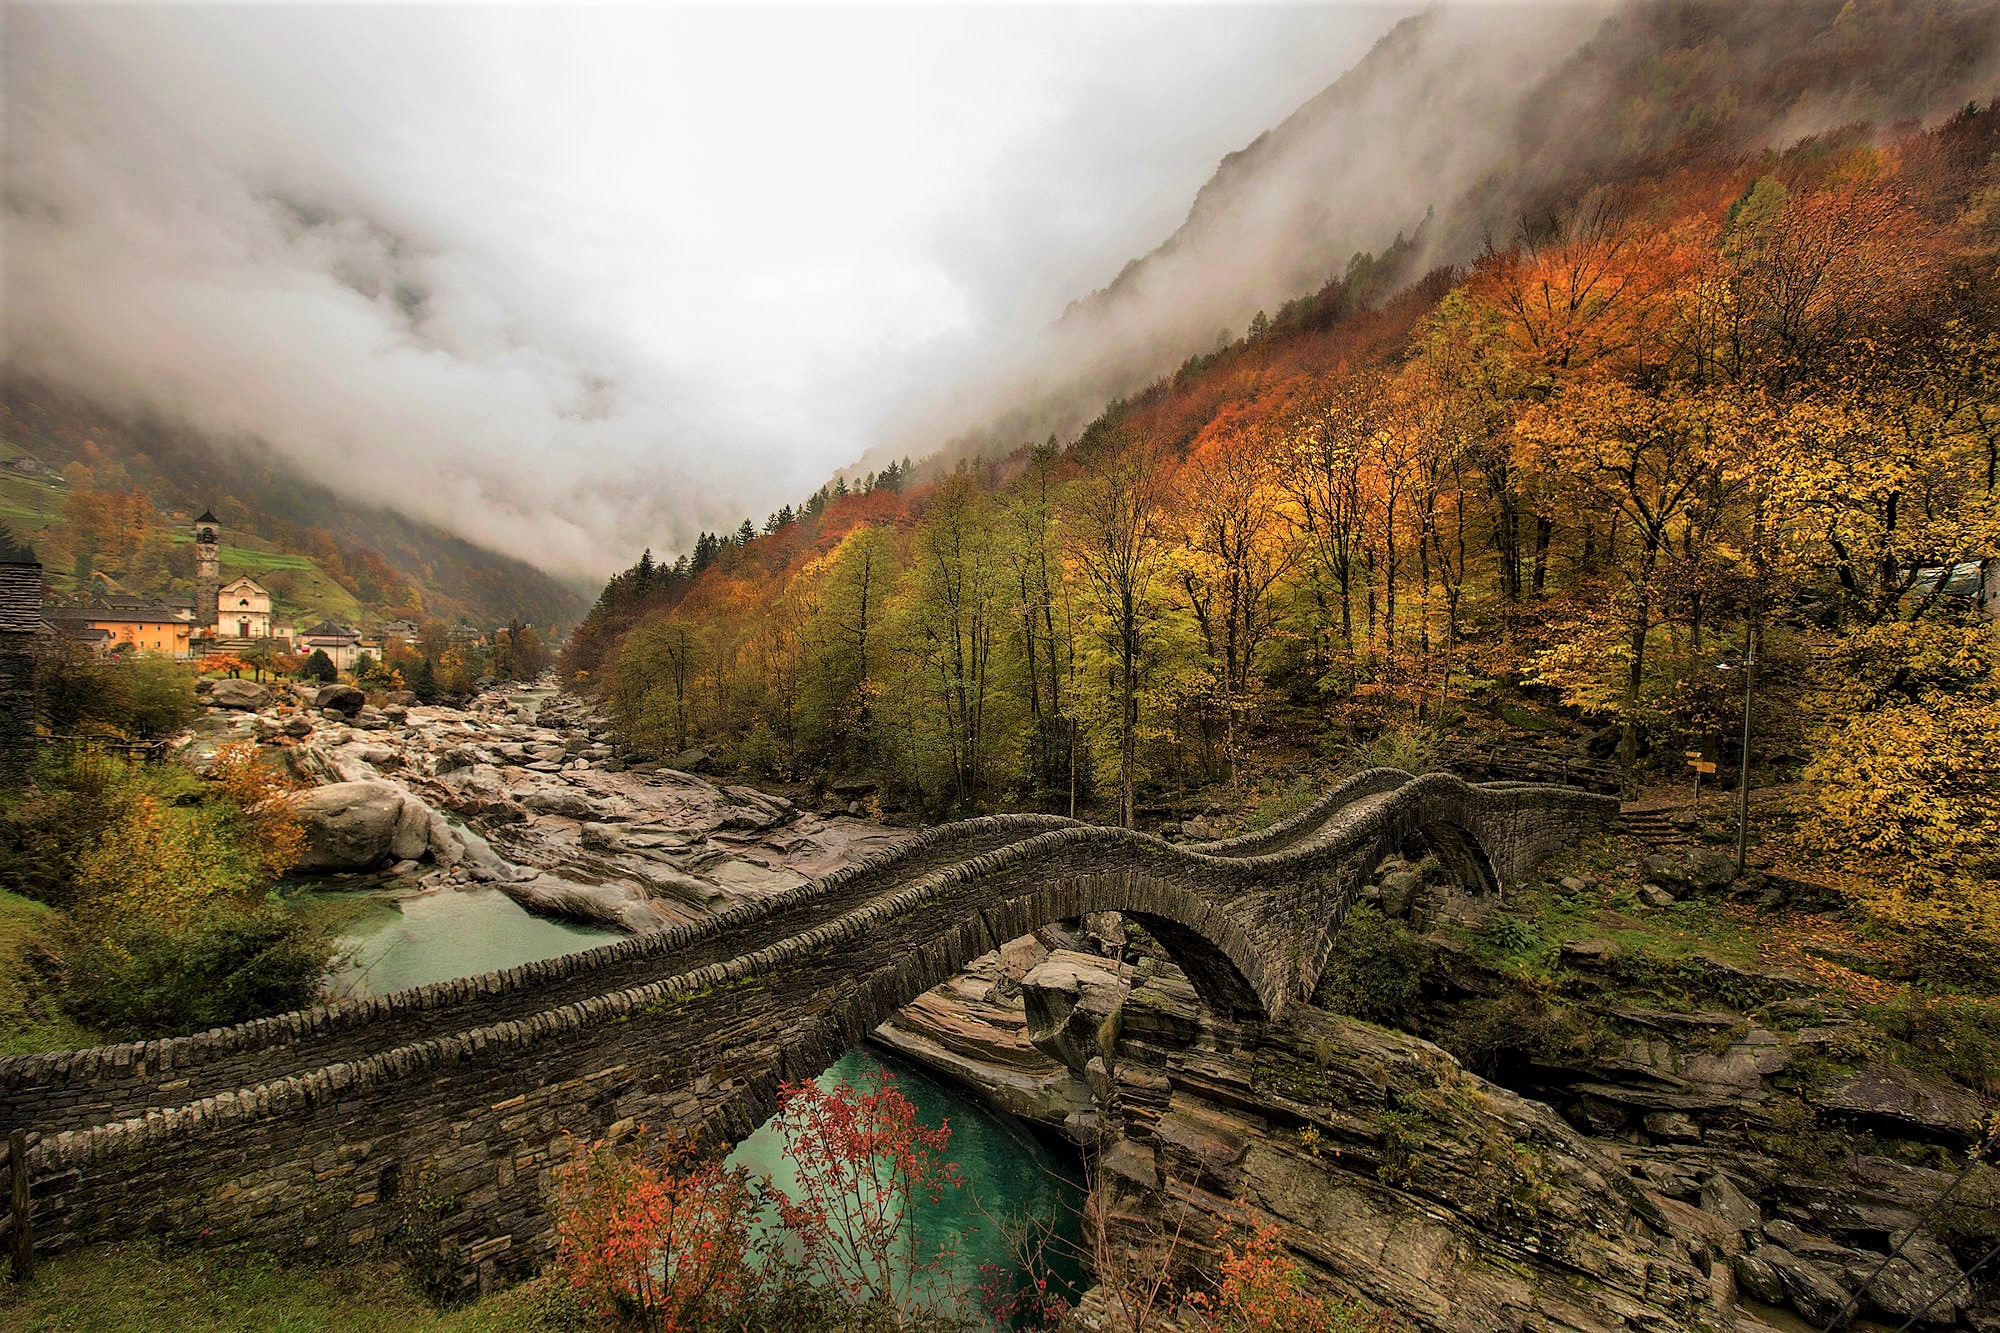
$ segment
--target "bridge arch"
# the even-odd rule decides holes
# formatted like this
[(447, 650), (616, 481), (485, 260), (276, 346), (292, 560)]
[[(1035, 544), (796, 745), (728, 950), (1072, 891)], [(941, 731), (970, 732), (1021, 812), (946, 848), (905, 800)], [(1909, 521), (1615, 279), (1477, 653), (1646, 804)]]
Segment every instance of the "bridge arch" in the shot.
[(736, 1143), (776, 1113), (779, 1086), (817, 1077), (886, 1021), (928, 991), (947, 982), (973, 960), (1039, 928), (1093, 912), (1117, 911), (1135, 920), (1158, 940), (1207, 1005), (1235, 1018), (1263, 1019), (1273, 1011), (1259, 987), (1268, 984), (1253, 939), (1197, 892), (1144, 872), (1065, 876), (1033, 888), (977, 903), (926, 944), (900, 951), (848, 985), (802, 1027), (782, 1041), (768, 1071), (747, 1081), (734, 1103), (717, 1109), (702, 1128), (706, 1138)]

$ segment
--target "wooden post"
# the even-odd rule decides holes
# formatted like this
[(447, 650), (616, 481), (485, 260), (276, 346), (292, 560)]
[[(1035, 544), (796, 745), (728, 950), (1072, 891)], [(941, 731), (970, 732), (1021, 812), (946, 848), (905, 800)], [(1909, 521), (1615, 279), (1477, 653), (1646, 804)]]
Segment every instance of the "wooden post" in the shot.
[(29, 1171), (26, 1132), (18, 1129), (9, 1134), (9, 1158), (11, 1181), (11, 1252), (13, 1277), (17, 1281), (25, 1281), (32, 1277), (34, 1265), (33, 1241), (30, 1217)]

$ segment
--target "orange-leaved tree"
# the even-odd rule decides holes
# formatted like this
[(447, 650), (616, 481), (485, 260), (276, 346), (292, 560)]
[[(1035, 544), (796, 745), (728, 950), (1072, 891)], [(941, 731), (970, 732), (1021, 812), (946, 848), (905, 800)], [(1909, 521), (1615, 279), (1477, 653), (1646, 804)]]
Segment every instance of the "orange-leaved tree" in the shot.
[(1398, 1327), (1393, 1317), (1354, 1301), (1316, 1295), (1306, 1290), (1299, 1267), (1285, 1252), (1278, 1226), (1245, 1210), (1240, 1227), (1224, 1226), (1216, 1234), (1221, 1253), (1212, 1290), (1190, 1293), (1184, 1309), (1196, 1318), (1198, 1326), (1219, 1333), (1386, 1333)]
[(659, 1333), (684, 1333), (715, 1328), (738, 1316), (752, 1286), (751, 1237), (761, 1198), (756, 1185), (742, 1168), (729, 1169), (682, 1137), (655, 1145), (643, 1136), (627, 1146), (604, 1140), (573, 1146), (569, 1160), (556, 1171), (558, 1260), (573, 1285), (601, 1315), (624, 1317)]
[(919, 1202), (935, 1203), (962, 1184), (958, 1167), (945, 1156), (950, 1137), (949, 1122), (928, 1127), (886, 1071), (876, 1070), (869, 1088), (806, 1082), (781, 1088), (778, 1125), (797, 1180), (797, 1195), (779, 1191), (775, 1204), (810, 1273), (850, 1301), (893, 1315), (900, 1326), (961, 1307), (967, 1295), (951, 1281), (955, 1253), (948, 1247), (925, 1250), (918, 1239), (914, 1214)]

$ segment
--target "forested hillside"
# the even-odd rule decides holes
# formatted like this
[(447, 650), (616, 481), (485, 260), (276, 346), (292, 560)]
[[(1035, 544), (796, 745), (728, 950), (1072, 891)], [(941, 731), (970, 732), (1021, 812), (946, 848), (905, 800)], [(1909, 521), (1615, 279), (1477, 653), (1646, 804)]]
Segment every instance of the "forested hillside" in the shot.
[(1543, 223), (1595, 188), (1651, 181), (1691, 159), (1712, 162), (1764, 150), (1832, 126), (1933, 123), (1991, 95), (2000, 59), (2000, 5), (1988, 0), (1789, 0), (1774, 4), (1631, 0), (1607, 7), (1568, 5), (1439, 6), (1401, 22), (1357, 65), (1271, 130), (1223, 160), (1173, 234), (1067, 311), (1010, 397), (993, 405), (993, 423), (949, 443), (946, 458), (1003, 452), (1020, 439), (1073, 433), (1111, 397), (1131, 393), (1190, 353), (1213, 350), (1219, 329), (1242, 330), (1251, 318), (1344, 273), (1350, 294), (1402, 288), (1440, 264), (1467, 264), (1491, 243), (1507, 244), (1526, 218)]
[(571, 647), (567, 669), (603, 696), (633, 742), (663, 754), (700, 742), (754, 769), (804, 776), (864, 768), (934, 811), (1067, 801), (1074, 759), (1085, 801), (1129, 822), (1138, 794), (1232, 779), (1251, 731), (1282, 731), (1275, 754), (1303, 762), (1411, 724), (1450, 729), (1500, 695), (1541, 702), (1574, 720), (1616, 726), (1622, 760), (1669, 773), (1691, 747), (1728, 760), (1742, 676), (1715, 669), (1757, 637), (1761, 757), (1803, 777), (1793, 849), (1889, 910), (1954, 921), (1963, 936), (2000, 944), (1993, 905), (1974, 886), (2000, 872), (2000, 638), (1974, 601), (1922, 572), (2000, 557), (2000, 108), (1987, 104), (1925, 131), (1853, 127), (1757, 156), (1704, 156), (1587, 194), (1464, 269), (1442, 269), (1384, 299), (1340, 280), (1106, 412), (1084, 432), (913, 487), (900, 467), (853, 494), (826, 493), (670, 565), (645, 560), (611, 581)]
[(251, 574), (272, 589), (285, 608), (351, 619), (364, 613), (452, 621), (462, 616), (487, 627), (514, 619), (544, 627), (574, 623), (585, 598), (526, 563), (479, 547), (398, 514), (353, 503), (303, 477), (276, 454), (251, 442), (227, 445), (157, 418), (122, 414), (16, 374), (0, 380), (0, 435), (8, 456), (33, 456), (62, 474), (66, 485), (59, 489), (31, 478), (7, 481), (2, 518), (31, 541), (59, 589), (75, 586), (78, 572), (102, 572), (141, 596), (192, 592), (193, 558), (188, 529), (169, 516), (212, 508), (223, 523), (225, 571)]

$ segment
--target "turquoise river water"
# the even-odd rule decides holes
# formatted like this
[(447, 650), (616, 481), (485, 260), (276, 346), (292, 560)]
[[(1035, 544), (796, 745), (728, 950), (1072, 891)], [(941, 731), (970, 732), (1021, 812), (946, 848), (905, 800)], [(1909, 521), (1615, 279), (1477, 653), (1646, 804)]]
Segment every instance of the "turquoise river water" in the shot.
[[(887, 1070), (927, 1124), (950, 1124), (949, 1157), (958, 1163), (965, 1185), (935, 1203), (920, 1202), (913, 1222), (920, 1255), (952, 1248), (951, 1274), (974, 1289), (989, 1265), (1003, 1274), (1019, 1274), (1018, 1249), (1008, 1235), (1015, 1218), (1052, 1226), (1060, 1249), (1072, 1253), (1080, 1235), (1081, 1194), (1074, 1159), (1053, 1151), (1019, 1122), (994, 1112), (974, 1097), (873, 1049), (856, 1048), (822, 1075), (822, 1083), (871, 1086), (875, 1069)], [(491, 887), (415, 894), (381, 886), (340, 890), (315, 889), (295, 896), (299, 905), (339, 924), (346, 958), (332, 988), (342, 995), (370, 995), (569, 953), (619, 937), (617, 932), (539, 919)], [(787, 1186), (793, 1178), (776, 1133), (768, 1124), (738, 1146), (730, 1160)], [(1065, 1284), (1077, 1280), (1075, 1264), (1059, 1261), (1052, 1265)]]

